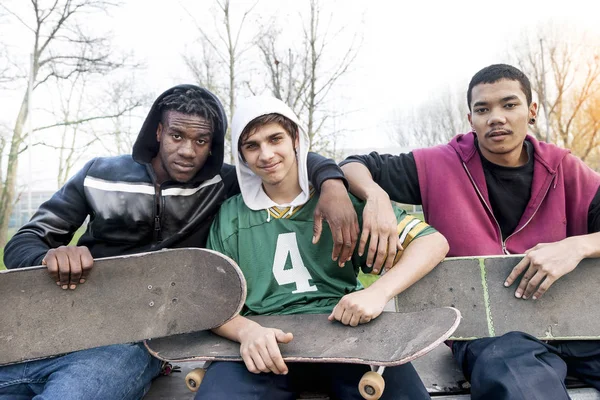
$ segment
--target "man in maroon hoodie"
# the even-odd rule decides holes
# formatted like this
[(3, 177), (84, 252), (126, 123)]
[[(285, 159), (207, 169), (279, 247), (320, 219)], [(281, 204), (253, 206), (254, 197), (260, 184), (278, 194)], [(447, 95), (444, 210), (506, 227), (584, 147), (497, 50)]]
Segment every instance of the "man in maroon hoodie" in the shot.
[[(368, 263), (377, 255), (374, 269), (381, 269), (385, 255), (395, 251), (395, 229), (392, 225), (390, 200), (411, 204), (422, 204), (426, 220), (448, 239), (450, 247), (449, 256), (526, 254), (503, 283), (507, 287), (518, 281), (515, 297), (525, 299), (539, 299), (557, 279), (572, 271), (583, 258), (600, 257), (600, 176), (566, 150), (538, 141), (527, 134), (528, 124), (535, 124), (537, 104), (533, 102), (530, 81), (521, 71), (509, 65), (500, 64), (487, 67), (475, 74), (469, 85), (467, 97), (472, 132), (456, 136), (447, 144), (396, 156), (373, 153), (363, 156), (352, 156), (342, 163), (353, 193), (367, 202), (359, 251), (364, 251), (366, 240), (370, 236)], [(510, 332), (505, 336), (453, 343), (453, 353), (470, 382), (473, 399), (569, 399), (564, 382), (566, 374), (573, 375), (600, 390), (600, 343), (577, 341), (544, 343), (522, 332)]]

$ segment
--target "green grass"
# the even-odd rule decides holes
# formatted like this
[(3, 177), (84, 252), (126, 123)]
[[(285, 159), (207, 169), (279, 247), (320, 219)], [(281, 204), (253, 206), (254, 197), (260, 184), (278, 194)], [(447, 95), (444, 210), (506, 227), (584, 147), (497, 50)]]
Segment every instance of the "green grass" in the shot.
[[(77, 230), (69, 245), (75, 245), (81, 236), (85, 231), (85, 227), (81, 227), (81, 228)], [(2, 270), (6, 269), (3, 260), (4, 248), (0, 248), (0, 270)], [(9, 230), (7, 239), (10, 240), (10, 239), (15, 232), (14, 230)]]
[(369, 274), (365, 274), (361, 271), (360, 270), (358, 278), (359, 280), (365, 288), (369, 287), (370, 285), (376, 281), (379, 277), (378, 275)]

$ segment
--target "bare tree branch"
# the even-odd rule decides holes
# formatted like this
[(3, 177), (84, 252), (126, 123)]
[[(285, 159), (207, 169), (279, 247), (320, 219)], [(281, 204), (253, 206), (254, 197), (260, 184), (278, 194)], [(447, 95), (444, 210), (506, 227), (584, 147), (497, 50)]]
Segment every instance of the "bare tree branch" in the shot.
[[(48, 7), (44, 7), (41, 0), (30, 0), (30, 15), (34, 21), (34, 27), (24, 23), (26, 18), (2, 6), (31, 32), (33, 62), (28, 74), (33, 86), (24, 88), (21, 104), (10, 139), (7, 143), (8, 149), (7, 167), (0, 195), (0, 246), (4, 246), (6, 242), (7, 226), (16, 194), (16, 179), (18, 167), (19, 155), (26, 147), (24, 143), (29, 134), (24, 128), (30, 109), (30, 93), (52, 81), (68, 80), (80, 74), (105, 74), (123, 66), (122, 62), (114, 57), (107, 38), (87, 35), (79, 28), (78, 21), (82, 16), (91, 17), (116, 4), (101, 0), (54, 0)], [(47, 129), (52, 125), (61, 126), (58, 122), (36, 130)], [(90, 121), (100, 116), (82, 118)], [(65, 123), (76, 123), (74, 119)]]
[[(533, 89), (541, 100), (542, 106), (547, 105), (548, 122), (541, 114), (539, 119), (548, 124), (549, 132), (545, 129), (553, 142), (570, 149), (584, 160), (597, 157), (599, 141), (596, 116), (592, 109), (600, 93), (600, 52), (598, 48), (600, 37), (585, 38), (583, 33), (574, 30), (565, 36), (565, 30), (555, 25), (549, 25), (536, 30), (525, 37), (527, 45), (519, 49), (514, 56), (522, 70), (530, 77)], [(538, 123), (533, 130), (539, 139), (545, 140), (540, 128), (543, 124)], [(549, 61), (545, 76), (541, 68), (542, 57)], [(546, 90), (544, 91), (544, 79), (546, 83)]]
[(257, 44), (262, 54), (262, 61), (269, 78), (269, 88), (272, 94), (286, 102), (301, 118), (306, 124), (309, 137), (311, 150), (322, 149), (334, 140), (330, 140), (332, 135), (324, 135), (320, 137), (328, 119), (325, 109), (331, 91), (340, 78), (346, 74), (355, 60), (358, 52), (358, 36), (354, 35), (348, 46), (329, 71), (326, 71), (325, 59), (330, 57), (330, 46), (334, 43), (338, 46), (339, 41), (335, 40), (342, 30), (331, 34), (330, 30), (333, 25), (331, 19), (326, 24), (322, 24), (321, 15), (321, 4), (316, 0), (310, 0), (309, 5), (309, 13), (302, 27), (303, 38), (301, 47), (297, 52), (288, 47), (284, 50), (279, 48), (278, 42), (281, 31), (271, 27), (263, 28), (262, 33), (257, 40)]

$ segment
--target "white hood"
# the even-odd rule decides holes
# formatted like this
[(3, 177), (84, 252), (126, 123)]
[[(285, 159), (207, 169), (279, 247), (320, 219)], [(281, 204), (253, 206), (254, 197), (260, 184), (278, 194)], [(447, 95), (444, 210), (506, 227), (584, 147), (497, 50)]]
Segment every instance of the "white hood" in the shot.
[[(283, 101), (270, 96), (253, 96), (239, 101), (234, 114), (231, 127), (232, 149), (239, 185), (245, 203), (250, 209), (255, 210), (267, 209), (274, 206), (297, 206), (306, 203), (310, 197), (307, 167), (306, 163), (308, 151), (308, 135), (295, 114)], [(289, 204), (278, 204), (271, 200), (264, 191), (261, 178), (252, 172), (242, 159), (238, 151), (238, 143), (241, 133), (248, 124), (257, 117), (272, 113), (280, 114), (288, 118), (298, 125), (299, 147), (297, 154), (299, 181), (302, 193)]]

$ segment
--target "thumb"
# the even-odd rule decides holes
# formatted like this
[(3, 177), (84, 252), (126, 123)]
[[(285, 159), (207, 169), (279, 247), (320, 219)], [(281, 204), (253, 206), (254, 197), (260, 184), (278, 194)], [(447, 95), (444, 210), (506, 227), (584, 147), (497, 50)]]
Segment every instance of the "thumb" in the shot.
[(319, 212), (315, 212), (314, 214), (313, 231), (313, 236), (312, 243), (315, 244), (319, 241), (322, 231), (322, 224), (323, 218), (321, 213)]
[(278, 343), (288, 343), (292, 341), (293, 339), (293, 334), (289, 332), (288, 333), (284, 333), (284, 332), (280, 330), (276, 330), (275, 333), (276, 339)]

